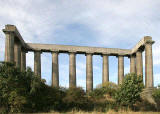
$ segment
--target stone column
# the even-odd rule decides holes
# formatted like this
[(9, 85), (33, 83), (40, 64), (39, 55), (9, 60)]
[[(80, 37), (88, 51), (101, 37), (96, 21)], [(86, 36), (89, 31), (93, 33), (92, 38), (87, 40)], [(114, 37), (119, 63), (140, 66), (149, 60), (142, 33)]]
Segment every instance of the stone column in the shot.
[(153, 66), (152, 51), (152, 44), (155, 42), (147, 42), (145, 45), (145, 86), (148, 87), (153, 87)]
[(121, 55), (119, 55), (118, 58), (118, 84), (122, 84), (124, 76), (124, 57)]
[(14, 63), (14, 33), (12, 32), (4, 32), (6, 37), (5, 42), (5, 62), (10, 62)]
[(34, 71), (35, 75), (39, 76), (41, 79), (41, 51), (34, 51)]
[(92, 58), (92, 54), (88, 53), (86, 55), (86, 91), (89, 92), (93, 90), (93, 71)]
[(76, 87), (76, 54), (74, 52), (70, 52), (72, 53), (69, 53), (69, 87)]
[(21, 45), (19, 41), (15, 41), (14, 44), (14, 59), (16, 66), (16, 67), (21, 68)]
[(130, 73), (136, 73), (136, 66), (135, 55), (131, 55), (130, 58)]
[(26, 69), (26, 51), (23, 49), (21, 52), (21, 71), (25, 71)]
[(143, 79), (143, 64), (142, 51), (140, 50), (139, 49), (136, 53), (136, 67), (137, 75), (140, 76), (141, 75)]
[(109, 82), (109, 66), (108, 55), (102, 55), (103, 57), (103, 70), (102, 83)]
[(58, 57), (58, 52), (52, 52), (52, 87), (59, 87), (59, 70)]

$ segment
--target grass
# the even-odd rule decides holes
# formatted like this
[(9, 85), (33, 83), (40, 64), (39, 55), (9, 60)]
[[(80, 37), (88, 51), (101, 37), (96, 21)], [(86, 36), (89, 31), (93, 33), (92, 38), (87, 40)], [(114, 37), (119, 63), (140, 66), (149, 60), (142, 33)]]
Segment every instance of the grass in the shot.
[(160, 112), (139, 112), (127, 111), (123, 111), (123, 110), (116, 112), (113, 110), (109, 110), (109, 111), (104, 113), (95, 111), (91, 112), (78, 111), (74, 111), (62, 113), (57, 112), (43, 113), (35, 113), (38, 114), (160, 114)]

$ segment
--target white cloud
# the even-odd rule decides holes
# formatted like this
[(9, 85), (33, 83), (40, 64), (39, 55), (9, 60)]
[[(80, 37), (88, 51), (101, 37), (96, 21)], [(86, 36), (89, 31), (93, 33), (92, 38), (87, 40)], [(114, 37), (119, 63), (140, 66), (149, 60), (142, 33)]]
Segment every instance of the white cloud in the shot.
[[(153, 46), (154, 47), (153, 50), (153, 64), (156, 65), (160, 65), (160, 45), (159, 47), (160, 42), (155, 42), (159, 45)], [(153, 45), (154, 45), (154, 44), (153, 43)]]
[[(151, 35), (156, 42), (153, 47), (153, 52), (154, 64), (156, 67), (160, 67), (160, 46), (159, 38), (160, 34), (159, 30), (160, 26), (159, 22), (160, 16), (157, 12), (160, 10), (159, 5), (160, 5), (160, 1), (158, 0), (153, 1), (149, 0), (125, 0), (121, 1), (101, 0), (102, 1), (93, 0), (83, 1), (79, 0), (73, 1), (74, 0), (63, 1), (59, 1), (27, 0), (15, 0), (17, 1), (9, 0), (1, 0), (0, 21), (0, 29), (2, 29), (5, 24), (12, 24), (16, 25), (20, 32), (26, 42), (41, 43), (57, 43), (55, 39), (62, 39), (63, 42), (57, 42), (60, 43), (65, 44), (66, 41), (73, 41), (78, 43), (74, 45), (78, 45), (79, 41), (90, 42), (86, 45), (91, 45), (104, 47), (131, 48), (145, 35)], [(94, 40), (92, 37), (88, 36), (80, 40), (78, 38), (84, 34), (78, 34), (78, 30), (76, 31), (78, 36), (75, 38), (65, 39), (57, 36), (56, 31), (61, 30), (67, 30), (66, 25), (75, 24), (76, 23), (83, 25), (89, 29), (95, 37)], [(77, 76), (85, 77), (82, 76), (85, 74), (85, 65), (81, 59), (77, 64)], [(63, 75), (68, 73), (68, 63), (65, 67), (66, 62), (62, 62), (60, 67), (64, 69), (61, 73), (65, 84), (67, 85), (68, 78)], [(43, 73), (50, 72), (50, 64), (49, 57), (46, 56), (41, 60), (46, 62), (46, 68)], [(4, 53), (4, 34), (0, 31), (0, 38), (2, 38), (0, 41), (0, 53)], [(27, 56), (27, 65), (33, 67), (33, 54), (29, 53)], [(100, 68), (99, 63), (102, 61), (96, 61), (95, 64), (94, 69), (98, 70)], [(125, 73), (129, 72), (129, 67), (125, 67)], [(4, 60), (4, 54), (0, 56), (0, 60)], [(113, 73), (113, 78), (117, 78), (117, 74)], [(49, 78), (50, 73), (47, 73)], [(60, 34), (64, 34), (62, 31)], [(158, 70), (155, 71), (155, 75)]]

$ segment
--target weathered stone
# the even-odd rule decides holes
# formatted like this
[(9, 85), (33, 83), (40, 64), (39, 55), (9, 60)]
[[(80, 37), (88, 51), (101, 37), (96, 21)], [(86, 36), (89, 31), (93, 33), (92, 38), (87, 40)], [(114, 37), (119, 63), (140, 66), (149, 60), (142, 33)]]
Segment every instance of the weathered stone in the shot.
[(136, 53), (136, 67), (137, 75), (140, 76), (141, 75), (143, 79), (143, 64), (142, 51), (140, 50), (139, 49)]
[(133, 55), (131, 55), (130, 58), (130, 73), (136, 73), (136, 63), (135, 58), (137, 58)]
[(59, 87), (59, 70), (58, 57), (58, 52), (52, 52), (52, 86), (55, 87)]
[(119, 57), (118, 55), (118, 84), (122, 84), (124, 76), (124, 57), (120, 55)]
[(16, 41), (14, 43), (14, 59), (16, 66), (16, 67), (21, 68), (21, 46), (20, 42)]
[(35, 75), (39, 76), (41, 79), (41, 52), (39, 51), (35, 51), (34, 54), (34, 71)]
[(146, 87), (153, 87), (153, 67), (152, 52), (152, 43), (154, 42), (147, 42), (145, 45), (145, 83)]
[(102, 79), (102, 83), (109, 82), (109, 66), (108, 55), (103, 55), (103, 72)]
[(148, 42), (152, 41), (152, 38), (150, 36), (146, 36), (140, 40), (135, 46), (136, 47), (132, 48), (132, 52), (130, 53), (134, 54), (135, 53), (140, 49), (143, 51), (145, 47), (144, 46), (146, 42)]
[(12, 62), (13, 64), (14, 60), (14, 34), (11, 32), (5, 32), (6, 39), (5, 40), (5, 61), (8, 62)]
[(95, 55), (101, 55), (105, 54), (112, 55), (120, 55), (118, 54), (122, 55), (127, 56), (131, 54), (131, 50), (125, 49), (107, 48), (95, 47), (79, 46), (63, 45), (47, 44), (37, 44), (27, 43), (27, 46), (31, 49), (29, 49), (30, 51), (35, 50), (43, 50), (45, 52), (50, 52), (54, 49), (59, 51), (59, 53), (68, 53), (74, 51), (75, 51), (77, 55), (78, 54), (93, 53)]
[(23, 50), (21, 52), (21, 71), (25, 71), (26, 69), (26, 52), (27, 51)]
[(69, 54), (69, 87), (76, 87), (76, 54), (72, 52), (70, 53)]
[(154, 99), (152, 95), (152, 94), (154, 90), (154, 88), (152, 87), (146, 87), (148, 88), (144, 88), (141, 93), (140, 96), (143, 100), (147, 101), (151, 104), (155, 106), (157, 109), (157, 104)]
[(9, 25), (5, 25), (5, 29), (3, 29), (3, 32), (6, 33), (13, 33), (14, 34), (14, 38), (18, 41), (19, 41), (22, 47), (25, 48), (27, 47), (27, 48), (30, 48), (26, 46), (28, 45), (26, 45), (26, 44), (23, 39), (21, 35), (16, 27), (17, 26), (11, 25), (7, 24)]
[[(6, 36), (5, 45), (5, 61), (8, 62), (15, 62), (17, 67), (21, 68), (22, 71), (26, 69), (26, 53), (23, 51), (34, 51), (34, 70), (35, 74), (41, 77), (41, 52), (53, 52), (52, 55), (52, 86), (58, 87), (59, 85), (59, 74), (58, 57), (58, 53), (70, 53), (69, 58), (70, 56), (69, 66), (70, 64), (69, 71), (69, 86), (72, 87), (76, 86), (76, 54), (86, 54), (86, 88), (87, 92), (92, 91), (93, 89), (93, 72), (92, 59), (92, 55), (103, 55), (103, 67), (102, 82), (108, 82), (109, 80), (109, 65), (108, 56), (118, 56), (118, 83), (121, 84), (123, 80), (124, 74), (124, 58), (125, 56), (130, 57), (130, 72), (133, 73), (137, 73), (137, 75), (141, 75), (143, 78), (143, 60), (142, 53), (144, 50), (146, 51), (145, 56), (145, 74), (146, 78), (145, 79), (146, 87), (153, 87), (153, 67), (152, 48), (152, 44), (153, 42), (151, 37), (150, 36), (146, 36), (138, 42), (134, 48), (130, 49), (105, 48), (98, 47), (76, 46), (65, 45), (45, 44), (39, 44), (25, 43), (22, 37), (15, 26), (13, 25), (6, 25), (4, 30), (2, 31), (4, 32)], [(135, 60), (135, 56), (132, 55), (136, 55), (136, 63)], [(23, 49), (22, 51), (20, 50)]]
[(92, 59), (92, 54), (88, 53), (87, 55), (86, 53), (86, 91), (89, 92), (93, 90), (93, 72)]

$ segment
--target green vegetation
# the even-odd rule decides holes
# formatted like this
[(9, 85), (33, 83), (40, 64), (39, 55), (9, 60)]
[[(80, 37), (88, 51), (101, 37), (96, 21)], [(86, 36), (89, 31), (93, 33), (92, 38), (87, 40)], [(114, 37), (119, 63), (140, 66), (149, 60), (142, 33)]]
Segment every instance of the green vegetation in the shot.
[(157, 104), (157, 110), (160, 110), (160, 86), (158, 86), (158, 88), (153, 91), (153, 96)]
[[(113, 83), (105, 83), (100, 85), (91, 92), (87, 94), (81, 87), (73, 88), (65, 89), (67, 88), (54, 88), (46, 85), (44, 80), (42, 80), (32, 72), (31, 68), (27, 68), (27, 70), (22, 72), (11, 63), (0, 63), (0, 113), (9, 113), (26, 112), (24, 113), (31, 112), (48, 112), (52, 111), (61, 112), (66, 112), (74, 110), (85, 111), (96, 111), (105, 112), (109, 110), (117, 111), (122, 109), (120, 108), (135, 110), (137, 106), (141, 107), (145, 107), (146, 105), (138, 105), (139, 102), (142, 102), (141, 104), (143, 104), (143, 101), (140, 97), (141, 92), (144, 87), (142, 81), (142, 79), (134, 74), (128, 74), (125, 76), (123, 84), (120, 87)], [(160, 89), (154, 89), (153, 96), (157, 102), (159, 108), (160, 96)]]
[(116, 96), (115, 94), (115, 98), (118, 104), (119, 103), (121, 105), (131, 107), (129, 108), (133, 108), (133, 106), (136, 102), (141, 100), (140, 96), (140, 92), (141, 94), (143, 87), (144, 89), (143, 81), (141, 76), (137, 76), (136, 74), (127, 74), (125, 77), (123, 82), (121, 86), (120, 84), (120, 88), (117, 91)]
[(50, 111), (51, 107), (53, 109), (58, 109), (61, 103), (61, 97), (63, 96), (63, 92), (58, 89), (59, 88), (54, 88), (47, 86), (44, 82), (40, 80), (40, 78), (34, 75), (30, 68), (27, 68), (26, 72), (21, 72), (19, 69), (15, 68), (13, 64), (7, 63), (2, 63), (0, 66), (0, 111), (3, 112), (33, 112)]

